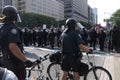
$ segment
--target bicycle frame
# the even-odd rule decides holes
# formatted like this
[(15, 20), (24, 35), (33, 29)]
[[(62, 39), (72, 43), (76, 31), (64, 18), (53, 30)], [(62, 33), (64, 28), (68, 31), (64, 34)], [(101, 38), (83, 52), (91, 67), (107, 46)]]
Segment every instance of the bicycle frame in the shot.
[(90, 61), (90, 58), (88, 53), (86, 53), (87, 55), (88, 61), (88, 65), (89, 63), (91, 67), (94, 75), (95, 75), (95, 79), (98, 80), (95, 69), (94, 67), (96, 66), (95, 63), (95, 59), (93, 55), (93, 58), (94, 64), (93, 66), (93, 62)]
[[(86, 63), (90, 64), (91, 68), (90, 68), (93, 72), (94, 76), (96, 80), (100, 80), (99, 79), (96, 72), (97, 68), (95, 67), (99, 67), (101, 66), (96, 66), (95, 61), (94, 54), (93, 57), (93, 61), (95, 62), (91, 62), (90, 59), (89, 54), (87, 54), (88, 62)], [(109, 76), (111, 77), (111, 75)], [(109, 78), (111, 79), (113, 78)], [(94, 64), (93, 65), (93, 63), (94, 63)]]
[[(48, 58), (46, 57), (50, 55), (48, 54), (44, 56), (40, 56), (38, 60), (37, 58), (37, 60), (33, 62), (33, 66), (29, 69), (26, 70), (28, 70), (28, 74), (27, 78), (29, 79), (31, 75), (31, 71), (37, 71), (41, 74), (38, 74), (38, 78), (39, 78), (43, 80), (44, 78), (43, 70), (44, 66), (43, 66), (42, 62), (48, 59)], [(34, 68), (38, 67), (37, 68), (37, 69)]]
[[(95, 60), (93, 55), (90, 59), (90, 57), (88, 53), (86, 53), (87, 55), (87, 62), (85, 63), (87, 63), (91, 66), (94, 76), (95, 74), (95, 79), (98, 80), (95, 70), (94, 66), (95, 68), (96, 64), (95, 66)], [(68, 73), (69, 78), (72, 79), (73, 77), (72, 72), (72, 68)], [(89, 61), (93, 58), (93, 60), (94, 62)]]
[[(102, 80), (103, 80), (103, 76), (102, 79), (101, 78), (101, 74), (104, 73), (105, 73), (104, 76), (105, 76), (109, 79), (107, 80), (112, 80), (112, 77), (109, 71), (104, 68), (105, 67), (100, 66), (96, 66), (95, 61), (95, 56), (94, 55), (92, 56), (87, 54), (87, 62), (83, 61), (82, 62), (89, 64), (90, 67), (89, 70), (86, 71), (86, 73), (82, 73), (84, 74), (79, 76), (83, 76), (84, 80), (89, 80), (91, 78), (91, 80), (95, 79), (93, 80), (100, 80), (98, 79)], [(48, 75), (50, 78), (50, 80), (54, 80), (54, 78), (53, 76), (52, 78), (52, 75), (57, 73), (59, 71), (60, 73), (60, 70), (56, 70), (56, 72), (52, 74), (50, 74), (51, 68), (52, 67), (53, 70), (54, 68), (52, 66), (61, 65), (56, 63), (51, 63), (47, 71)], [(73, 73), (72, 68), (68, 73), (68, 75), (67, 80), (73, 80)], [(55, 78), (57, 78), (59, 80), (59, 76), (56, 76)], [(91, 76), (91, 72), (93, 75)], [(85, 55), (84, 59), (86, 57)], [(90, 60), (93, 59), (92, 61)]]

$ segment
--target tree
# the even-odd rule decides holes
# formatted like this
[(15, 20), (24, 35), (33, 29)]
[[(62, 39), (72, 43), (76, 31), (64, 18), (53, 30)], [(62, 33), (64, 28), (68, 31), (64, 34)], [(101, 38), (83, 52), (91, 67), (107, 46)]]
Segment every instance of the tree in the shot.
[(89, 23), (85, 23), (87, 22), (80, 21), (80, 22), (85, 28), (89, 29), (93, 26)]
[(120, 9), (119, 9), (115, 12), (114, 12), (110, 18), (110, 20), (112, 23), (113, 24), (119, 27), (120, 27)]
[(20, 14), (22, 21), (21, 23), (18, 23), (18, 26), (21, 27), (27, 27), (31, 28), (36, 26), (37, 27), (42, 27), (44, 23), (45, 24), (46, 24), (48, 29), (49, 28), (52, 26), (56, 27), (57, 26), (57, 22), (54, 18), (46, 16), (33, 13), (23, 13), (21, 14)]

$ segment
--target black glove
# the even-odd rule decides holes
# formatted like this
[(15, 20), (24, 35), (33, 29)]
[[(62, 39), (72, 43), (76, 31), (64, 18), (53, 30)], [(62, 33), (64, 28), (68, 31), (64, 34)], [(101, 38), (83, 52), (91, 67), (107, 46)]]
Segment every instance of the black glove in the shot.
[(29, 67), (28, 68), (33, 66), (33, 62), (32, 62), (29, 60), (28, 59), (25, 63), (25, 67)]
[(93, 50), (91, 49), (90, 48), (88, 53), (90, 54), (93, 54)]

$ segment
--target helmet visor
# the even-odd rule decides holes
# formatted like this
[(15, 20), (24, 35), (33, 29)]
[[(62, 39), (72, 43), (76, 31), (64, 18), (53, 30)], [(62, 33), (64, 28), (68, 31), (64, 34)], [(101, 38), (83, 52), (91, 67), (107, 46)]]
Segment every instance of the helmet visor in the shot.
[(79, 29), (83, 29), (85, 27), (79, 22), (77, 22), (77, 28)]
[(17, 14), (17, 22), (22, 22), (19, 14)]

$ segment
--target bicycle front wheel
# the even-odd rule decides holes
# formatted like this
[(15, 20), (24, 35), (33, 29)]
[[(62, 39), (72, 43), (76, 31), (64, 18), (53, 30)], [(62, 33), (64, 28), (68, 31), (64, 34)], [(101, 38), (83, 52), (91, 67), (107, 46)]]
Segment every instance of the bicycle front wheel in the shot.
[(27, 76), (30, 80), (34, 80), (32, 79), (37, 80), (41, 80), (45, 77), (42, 75), (43, 67), (43, 63), (42, 63), (40, 64), (39, 64), (32, 69), (33, 70), (27, 69), (26, 68), (27, 72)]
[(85, 76), (84, 75), (84, 80), (112, 80), (112, 77), (108, 70), (106, 70), (106, 69), (102, 67), (97, 66), (95, 67), (94, 67), (90, 69), (89, 70)]
[(54, 63), (52, 63), (48, 66), (47, 71), (48, 75), (50, 79), (51, 80), (60, 80), (61, 72), (61, 68), (60, 64)]

